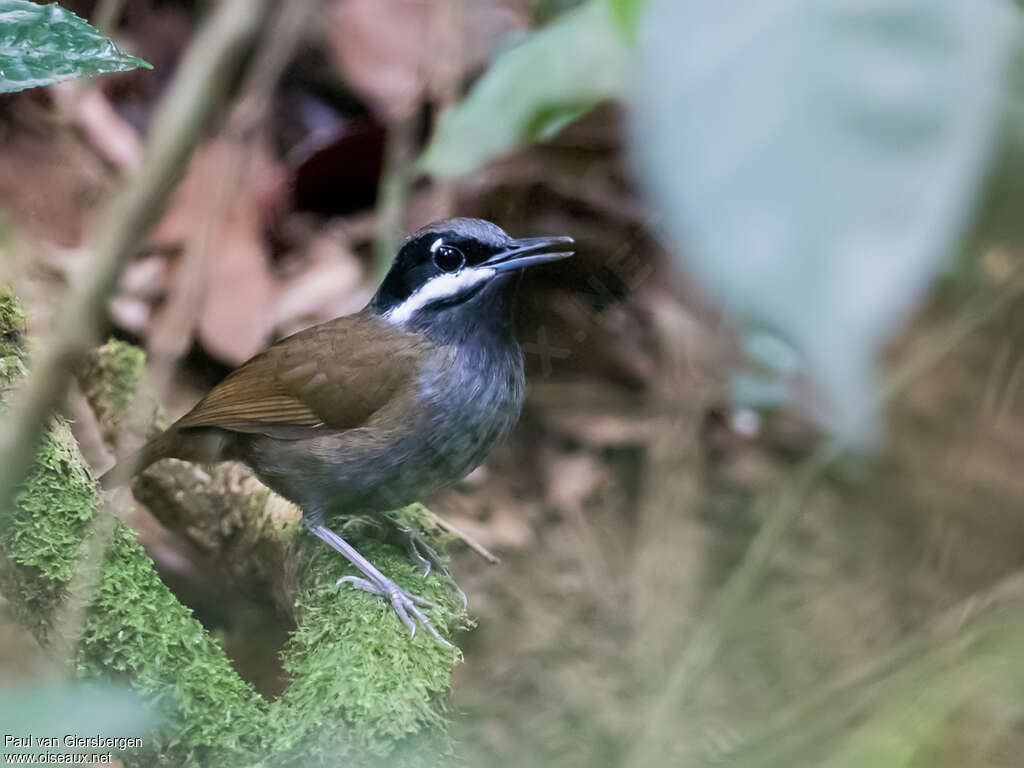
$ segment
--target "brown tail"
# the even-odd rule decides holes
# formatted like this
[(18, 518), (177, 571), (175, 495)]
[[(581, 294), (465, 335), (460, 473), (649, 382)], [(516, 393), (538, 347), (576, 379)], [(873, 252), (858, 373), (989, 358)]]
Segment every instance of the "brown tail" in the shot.
[(99, 478), (100, 486), (107, 490), (127, 484), (133, 477), (156, 461), (173, 455), (174, 437), (174, 429), (169, 429), (146, 444), (136, 452), (121, 460)]

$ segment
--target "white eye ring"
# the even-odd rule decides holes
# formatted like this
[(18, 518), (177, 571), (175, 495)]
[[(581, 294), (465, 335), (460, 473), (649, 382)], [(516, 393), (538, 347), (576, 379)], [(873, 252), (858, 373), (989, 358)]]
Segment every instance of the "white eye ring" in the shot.
[(466, 265), (466, 260), (464, 255), (461, 250), (453, 246), (445, 245), (441, 245), (433, 250), (433, 261), (436, 267), (441, 271), (447, 273), (456, 272)]

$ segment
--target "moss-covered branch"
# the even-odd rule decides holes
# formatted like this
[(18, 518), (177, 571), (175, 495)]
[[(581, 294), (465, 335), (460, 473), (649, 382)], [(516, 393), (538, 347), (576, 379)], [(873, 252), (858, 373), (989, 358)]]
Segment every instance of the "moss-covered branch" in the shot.
[[(164, 709), (168, 720), (159, 733), (148, 739), (145, 753), (134, 751), (122, 756), (130, 764), (265, 766), (295, 765), (434, 764), (452, 749), (446, 731), (447, 691), (458, 652), (436, 644), (425, 632), (411, 639), (385, 602), (335, 582), (351, 571), (346, 562), (291, 525), (287, 532), (294, 545), (289, 569), (295, 579), (298, 628), (282, 652), (291, 683), (279, 700), (267, 702), (239, 678), (223, 650), (163, 584), (130, 529), (118, 523), (101, 564), (98, 585), (90, 598), (75, 657), (75, 672), (83, 678), (122, 677)], [(58, 419), (50, 424), (29, 477), (18, 494), (8, 526), (0, 532), (0, 547), (6, 566), (0, 573), (0, 588), (43, 644), (54, 644), (54, 617), (77, 567), (91, 519), (100, 502), (100, 494), (66, 424)], [(346, 533), (396, 581), (443, 606), (431, 614), (437, 629), (450, 635), (464, 619), (460, 603), (439, 575), (424, 580), (401, 547), (361, 537), (358, 525)], [(5, 390), (24, 372), (17, 336), (24, 322), (10, 293), (0, 292), (0, 389)]]
[[(269, 492), (244, 465), (232, 462), (202, 467), (185, 462), (170, 460), (157, 463), (138, 475), (131, 485), (135, 497), (169, 530), (185, 538), (218, 565), (219, 572), (242, 591), (271, 590), (276, 603), (284, 614), (291, 614), (294, 602), (285, 576), (292, 553), (293, 524), (299, 522), (301, 512), (287, 501)], [(112, 454), (123, 456), (164, 430), (170, 423), (144, 379), (145, 357), (141, 349), (114, 339), (92, 351), (78, 371), (79, 386), (97, 419), (103, 439)]]

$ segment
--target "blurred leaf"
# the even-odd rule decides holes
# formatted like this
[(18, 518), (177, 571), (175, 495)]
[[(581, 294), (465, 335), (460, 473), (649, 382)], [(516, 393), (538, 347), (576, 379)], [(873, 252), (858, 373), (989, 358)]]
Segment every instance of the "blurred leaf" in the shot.
[(784, 408), (791, 400), (792, 388), (787, 381), (780, 377), (767, 374), (757, 374), (741, 373), (733, 376), (730, 381), (730, 396), (735, 407), (764, 411)]
[(536, 0), (532, 3), (531, 14), (534, 24), (539, 26), (547, 23), (551, 21), (572, 9), (582, 5), (585, 0)]
[(865, 442), (874, 436), (868, 418), (875, 353), (942, 268), (971, 208), (1000, 114), (1003, 79), (1018, 31), (1017, 10), (1000, 0), (918, 1), (789, 0), (767, 4), (650, 0), (641, 23), (634, 139), (639, 162), (682, 263), (710, 294), (752, 326), (772, 329), (798, 348), (829, 409), (819, 417), (841, 437)]
[(1007, 582), (970, 599), (981, 615), (972, 617), (970, 608), (962, 606), (945, 621), (910, 636), (890, 651), (881, 651), (852, 675), (845, 671), (836, 678), (844, 683), (827, 683), (821, 690), (770, 716), (767, 730), (753, 729), (717, 754), (716, 764), (730, 768), (876, 768), (908, 768), (935, 764), (926, 757), (932, 750), (940, 752), (979, 720), (999, 730), (1012, 731), (1024, 708), (1024, 657), (1021, 653), (1024, 629), (1020, 616), (1018, 579), (1011, 577)]
[(524, 15), (511, 9), (509, 3), (489, 2), (460, 3), (457, 12), (449, 4), (416, 0), (333, 0), (325, 27), (329, 53), (343, 75), (346, 86), (352, 88), (384, 120), (405, 119), (417, 109), (425, 94), (464, 81), (470, 72), (479, 72), (511, 34), (521, 34), (529, 22)]
[(437, 130), (419, 163), (420, 171), (441, 176), (457, 176), (475, 170), (490, 160), (529, 142), (550, 138), (567, 124), (599, 103), (620, 96), (625, 89), (628, 58), (627, 44), (605, 0), (591, 0), (585, 5), (567, 12), (552, 24), (534, 33), (521, 44), (500, 54), (462, 102), (447, 110), (440, 118)]
[(743, 336), (743, 347), (746, 358), (751, 364), (751, 370), (735, 373), (730, 380), (730, 394), (734, 407), (767, 410), (784, 407), (792, 398), (794, 378), (802, 368), (802, 360), (798, 352), (784, 340), (773, 334), (757, 329), (752, 329)]
[(645, 0), (608, 0), (613, 16), (618, 24), (627, 35), (631, 41), (634, 37), (636, 30), (643, 8), (645, 4)]
[[(34, 738), (65, 735), (122, 737), (137, 736), (159, 725), (159, 718), (152, 708), (137, 694), (124, 686), (109, 684), (69, 684), (51, 684), (4, 691), (0, 696), (0, 720), (6, 734), (20, 737), (29, 734)], [(57, 751), (52, 748), (38, 747), (33, 743), (32, 751)], [(16, 752), (27, 752), (30, 748), (16, 747)]]
[(968, 677), (964, 672), (977, 673), (979, 664), (971, 663), (963, 670), (952, 672), (937, 680), (923, 681), (921, 686), (901, 691), (872, 714), (868, 721), (854, 730), (826, 763), (829, 768), (858, 768), (863, 765), (878, 768), (911, 768), (920, 757), (921, 752), (934, 745), (941, 737), (948, 720), (958, 708), (967, 704), (979, 694), (977, 682)]
[[(1020, 677), (1022, 664), (1020, 627), (1012, 622), (988, 627), (982, 634), (987, 640), (970, 645), (950, 663), (930, 669), (929, 658), (917, 663), (921, 668), (875, 704), (867, 718), (853, 729), (824, 763), (822, 768), (911, 768), (932, 763), (926, 756), (933, 751), (943, 752), (944, 741), (956, 739), (967, 718), (961, 717), (967, 709), (982, 702), (1000, 703), (997, 709), (1012, 721), (1012, 712), (1021, 710), (1001, 700), (1007, 696), (1021, 698), (1013, 689), (1014, 679)], [(992, 710), (982, 709), (982, 717), (991, 724)]]
[(78, 16), (56, 4), (40, 5), (28, 0), (0, 0), (0, 93), (47, 85), (72, 78), (131, 70), (140, 67), (151, 69), (151, 65), (139, 58), (122, 53), (111, 40)]

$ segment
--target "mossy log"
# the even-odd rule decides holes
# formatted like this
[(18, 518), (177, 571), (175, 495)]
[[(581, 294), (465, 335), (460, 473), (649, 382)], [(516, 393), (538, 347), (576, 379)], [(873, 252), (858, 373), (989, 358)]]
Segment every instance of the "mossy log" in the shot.
[[(132, 531), (120, 522), (112, 530), (72, 653), (74, 675), (87, 679), (122, 678), (161, 707), (167, 718), (159, 731), (146, 739), (146, 749), (121, 755), (127, 765), (223, 766), (340, 765), (439, 765), (451, 754), (446, 712), (452, 666), (458, 661), (458, 651), (440, 646), (424, 631), (412, 638), (383, 601), (335, 582), (352, 571), (346, 562), (291, 524), (268, 526), (255, 524), (255, 538), (272, 529), (287, 538), (297, 628), (281, 653), (291, 682), (277, 701), (267, 701), (237, 675), (223, 649), (163, 584)], [(73, 576), (82, 566), (83, 540), (101, 528), (90, 524), (105, 502), (66, 422), (56, 417), (49, 426), (32, 470), (0, 530), (0, 588), (21, 619), (44, 645), (60, 646), (55, 634), (67, 630), (55, 622)], [(424, 579), (402, 547), (371, 539), (358, 541), (360, 548), (398, 582), (442, 606), (430, 614), (439, 631), (450, 636), (465, 619), (461, 603), (440, 574)], [(21, 344), (24, 319), (12, 294), (0, 289), (0, 397), (25, 374)], [(135, 352), (125, 357), (137, 368), (141, 359)]]
[[(132, 480), (133, 495), (169, 530), (186, 539), (211, 562), (217, 563), (218, 576), (230, 580), (232, 587), (241, 592), (269, 591), (282, 614), (294, 617), (293, 540), (301, 513), (291, 503), (272, 493), (243, 465), (234, 461), (204, 466), (168, 459), (146, 469)], [(76, 373), (79, 387), (96, 418), (103, 442), (112, 455), (123, 457), (164, 430), (170, 421), (144, 380), (145, 356), (141, 349), (115, 339), (92, 351)]]

